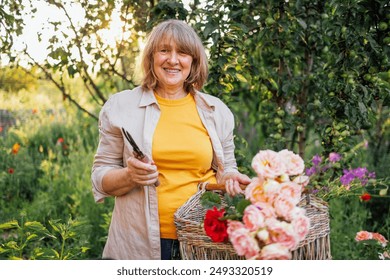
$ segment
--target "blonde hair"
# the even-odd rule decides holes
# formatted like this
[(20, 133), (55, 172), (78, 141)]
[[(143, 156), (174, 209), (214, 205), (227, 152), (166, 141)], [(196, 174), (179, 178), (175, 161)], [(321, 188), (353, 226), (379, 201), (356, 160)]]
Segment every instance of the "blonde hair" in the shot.
[(143, 51), (141, 65), (143, 71), (142, 86), (143, 90), (154, 90), (158, 85), (158, 80), (153, 68), (153, 56), (162, 41), (167, 40), (172, 40), (180, 51), (190, 55), (193, 59), (190, 73), (184, 83), (184, 89), (186, 92), (195, 93), (195, 90), (200, 90), (203, 86), (207, 79), (208, 73), (207, 57), (202, 42), (194, 30), (183, 21), (170, 19), (157, 25), (148, 36), (147, 42)]

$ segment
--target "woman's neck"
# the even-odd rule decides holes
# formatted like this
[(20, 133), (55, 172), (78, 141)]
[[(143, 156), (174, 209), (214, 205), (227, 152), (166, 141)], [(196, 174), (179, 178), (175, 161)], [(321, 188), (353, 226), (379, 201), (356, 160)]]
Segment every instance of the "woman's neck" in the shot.
[(155, 91), (156, 94), (161, 97), (167, 99), (179, 99), (185, 97), (187, 94), (184, 90), (183, 88), (175, 89), (160, 88), (156, 88)]

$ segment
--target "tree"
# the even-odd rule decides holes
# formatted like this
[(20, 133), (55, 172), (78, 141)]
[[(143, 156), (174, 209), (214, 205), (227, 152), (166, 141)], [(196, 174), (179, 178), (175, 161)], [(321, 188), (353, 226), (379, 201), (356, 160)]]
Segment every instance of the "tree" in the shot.
[[(21, 0), (13, 0), (9, 1), (1, 0), (0, 3), (0, 53), (4, 53), (7, 52), (8, 54), (13, 44), (15, 36), (21, 35), (23, 28), (23, 12), (24, 6)], [(11, 60), (13, 58), (11, 55)]]
[(210, 48), (211, 66), (210, 82), (206, 88), (214, 94), (224, 95), (236, 104), (236, 113), (245, 118), (245, 124), (239, 124), (240, 133), (247, 139), (252, 140), (249, 144), (252, 154), (260, 147), (283, 148), (287, 146), (298, 151), (303, 157), (308, 141), (319, 140), (325, 151), (335, 150), (342, 151), (352, 136), (361, 134), (363, 129), (368, 129), (376, 125), (382, 126), (384, 119), (382, 115), (388, 113), (389, 97), (389, 30), (388, 25), (390, 8), (387, 1), (325, 1), (301, 0), (297, 1), (214, 1), (203, 8), (193, 9), (193, 16), (197, 18), (195, 26), (200, 31)]
[(33, 68), (28, 71), (22, 67), (14, 68), (5, 66), (0, 68), (0, 90), (3, 90), (7, 92), (17, 92), (23, 89), (30, 90), (34, 88), (37, 84), (37, 80), (29, 73), (34, 73), (35, 69)]
[[(279, 149), (288, 147), (304, 155), (309, 143), (319, 141), (318, 150), (342, 152), (354, 138), (369, 130), (368, 137), (384, 140), (385, 126), (389, 110), (389, 4), (382, 0), (316, 1), (308, 0), (250, 1), (216, 0), (211, 2), (194, 0), (187, 11), (180, 1), (118, 1), (93, 2), (85, 0), (69, 1), (45, 0), (62, 12), (66, 19), (49, 23), (55, 33), (49, 41), (49, 56), (44, 63), (36, 62), (30, 55), (30, 63), (41, 69), (41, 74), (54, 83), (65, 98), (96, 119), (96, 114), (80, 105), (78, 100), (87, 93), (99, 108), (112, 92), (135, 86), (136, 58), (140, 51), (139, 42), (152, 27), (161, 20), (169, 18), (185, 19), (199, 32), (210, 55), (210, 70), (209, 81), (203, 90), (224, 99), (234, 111), (238, 118), (237, 135), (238, 151), (242, 159), (249, 158), (261, 147)], [(114, 46), (107, 43), (101, 35), (110, 29), (116, 14), (120, 19), (122, 31)], [(84, 82), (85, 91), (74, 93), (67, 81), (78, 77)], [(84, 13), (84, 20), (80, 22), (71, 17), (70, 5), (77, 5)], [(19, 21), (8, 20), (8, 26), (18, 29), (23, 23)], [(376, 150), (378, 156), (383, 150), (390, 145), (380, 141)], [(9, 3), (19, 3), (13, 0)]]
[[(134, 86), (134, 69), (139, 50), (138, 40), (145, 36), (143, 30), (148, 20), (148, 12), (156, 5), (157, 1), (112, 1), (97, 2), (84, 0), (71, 1), (45, 0), (46, 4), (57, 8), (65, 18), (49, 22), (47, 28), (53, 31), (52, 35), (48, 42), (48, 58), (43, 62), (39, 62), (25, 49), (23, 54), (30, 64), (40, 69), (40, 77), (51, 81), (57, 88), (64, 98), (97, 120), (96, 114), (82, 105), (80, 101), (86, 92), (98, 108), (104, 104), (110, 93)], [(110, 28), (115, 16), (120, 23), (120, 31), (115, 45), (111, 45), (104, 39), (104, 32), (116, 32)], [(7, 26), (14, 26), (5, 31), (11, 39), (13, 29), (21, 30), (24, 21), (13, 20), (10, 16)], [(71, 85), (71, 79), (82, 79), (84, 86), (84, 91), (73, 92)], [(81, 21), (73, 16), (71, 12), (73, 5), (84, 13), (84, 17)], [(20, 6), (20, 1), (10, 1), (7, 6), (11, 12), (13, 6), (18, 6), (21, 11), (27, 7)], [(31, 9), (26, 13), (35, 14), (38, 8), (34, 8), (35, 2), (31, 2)], [(2, 48), (2, 53), (12, 54), (10, 42), (7, 48)], [(38, 38), (41, 42), (44, 33), (37, 33)], [(22, 63), (20, 56), (16, 64)]]

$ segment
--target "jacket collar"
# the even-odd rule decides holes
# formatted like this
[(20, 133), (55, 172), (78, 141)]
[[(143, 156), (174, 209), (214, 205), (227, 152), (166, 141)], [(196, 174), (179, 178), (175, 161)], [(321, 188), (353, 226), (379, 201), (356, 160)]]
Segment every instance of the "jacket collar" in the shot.
[[(210, 112), (215, 110), (215, 104), (214, 100), (207, 95), (201, 92), (197, 91), (196, 91), (194, 95), (195, 101), (198, 106), (202, 109)], [(142, 91), (142, 95), (139, 103), (139, 107), (143, 107), (148, 106), (153, 104), (157, 104), (158, 106), (158, 103), (156, 99), (152, 90)]]
[(141, 98), (139, 103), (139, 107), (145, 107), (154, 104), (158, 104), (156, 99), (152, 90), (143, 91), (141, 87), (140, 89), (142, 93)]

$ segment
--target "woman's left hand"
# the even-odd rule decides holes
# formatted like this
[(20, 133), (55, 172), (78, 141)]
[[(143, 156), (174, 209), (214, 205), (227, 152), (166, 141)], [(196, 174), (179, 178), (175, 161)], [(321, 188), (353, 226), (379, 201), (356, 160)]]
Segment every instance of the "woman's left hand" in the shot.
[(243, 185), (247, 185), (251, 183), (251, 179), (246, 175), (238, 172), (232, 172), (224, 175), (222, 179), (222, 184), (225, 184), (225, 188), (227, 193), (232, 196), (233, 196), (244, 193), (240, 186), (240, 184)]

